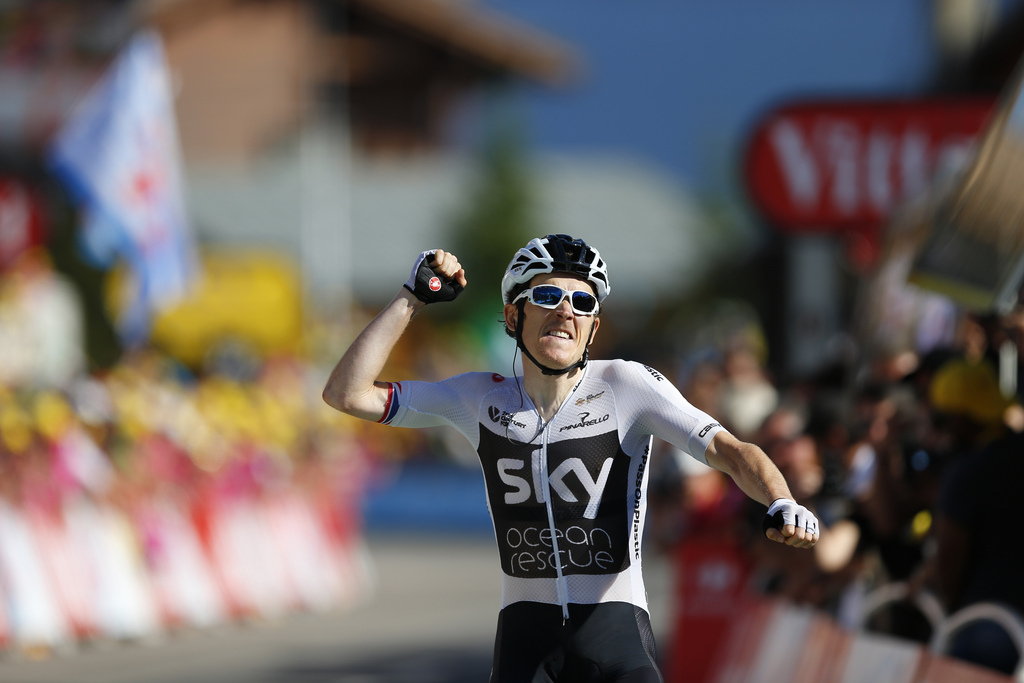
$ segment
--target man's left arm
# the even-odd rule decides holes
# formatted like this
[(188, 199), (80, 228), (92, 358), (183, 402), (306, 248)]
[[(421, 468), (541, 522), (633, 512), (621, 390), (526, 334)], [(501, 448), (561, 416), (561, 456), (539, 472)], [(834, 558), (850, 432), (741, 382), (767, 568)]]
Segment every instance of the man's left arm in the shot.
[(808, 548), (813, 546), (819, 538), (818, 522), (813, 513), (795, 502), (784, 478), (776, 466), (756, 444), (741, 441), (727, 431), (719, 431), (706, 448), (705, 457), (709, 465), (729, 475), (746, 495), (768, 507), (768, 517), (774, 517), (777, 512), (781, 519), (781, 528), (768, 527), (764, 532), (770, 540), (796, 547)]

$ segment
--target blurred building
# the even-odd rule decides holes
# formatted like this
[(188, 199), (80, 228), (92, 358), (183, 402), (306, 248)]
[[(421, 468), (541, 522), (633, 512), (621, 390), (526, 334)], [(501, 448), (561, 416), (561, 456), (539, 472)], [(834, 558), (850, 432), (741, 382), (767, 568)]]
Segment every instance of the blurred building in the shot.
[[(381, 0), (344, 2), (291, 0), (217, 2), (183, 0), (7, 3), (0, 25), (0, 164), (29, 188), (43, 172), (45, 146), (73, 103), (89, 88), (134, 30), (150, 24), (162, 35), (175, 87), (177, 114), (189, 188), (196, 201), (189, 207), (201, 240), (284, 247), (300, 259), (313, 292), (345, 296), (348, 283), (361, 281), (358, 270), (367, 260), (348, 258), (361, 245), (343, 237), (352, 233), (352, 160), (435, 155), (446, 143), (444, 133), (457, 106), (469, 91), (516, 78), (553, 85), (567, 81), (575, 65), (570, 50), (552, 39), (478, 12), (462, 3)], [(22, 200), (26, 239), (33, 238), (38, 209), (19, 183), (17, 199)], [(377, 239), (395, 228), (374, 223), (359, 225), (359, 233), (374, 233)]]
[[(116, 0), (70, 3), (44, 1), (7, 3), (0, 17), (0, 175), (30, 190), (46, 177), (44, 149), (69, 109), (96, 79), (131, 34), (141, 26), (155, 26), (162, 37), (172, 75), (185, 170), (188, 210), (201, 245), (259, 245), (293, 257), (300, 267), (309, 300), (332, 311), (354, 299), (372, 306), (388, 300), (407, 275), (409, 256), (420, 249), (450, 243), (450, 226), (465, 204), (479, 168), (467, 132), (486, 129), (490, 102), (514, 84), (565, 89), (584, 74), (582, 59), (575, 47), (470, 3), (441, 0)], [(700, 270), (700, 215), (684, 189), (654, 167), (625, 157), (532, 158), (527, 172), (538, 191), (541, 230), (578, 233), (616, 254), (616, 289), (621, 294), (674, 291), (687, 272)]]

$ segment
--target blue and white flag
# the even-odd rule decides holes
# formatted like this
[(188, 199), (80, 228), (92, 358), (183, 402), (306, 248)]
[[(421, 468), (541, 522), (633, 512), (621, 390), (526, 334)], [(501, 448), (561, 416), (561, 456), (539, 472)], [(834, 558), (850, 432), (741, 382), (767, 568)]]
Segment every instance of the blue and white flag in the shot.
[(135, 281), (134, 300), (119, 322), (123, 339), (133, 345), (147, 337), (151, 312), (175, 301), (185, 293), (195, 269), (194, 243), (185, 212), (180, 154), (167, 65), (159, 36), (151, 31), (136, 35), (94, 87), (76, 107), (57, 135), (49, 155), (54, 169), (67, 184), (75, 198), (85, 206), (81, 243), (87, 256), (100, 265), (109, 266), (116, 255), (126, 259)]

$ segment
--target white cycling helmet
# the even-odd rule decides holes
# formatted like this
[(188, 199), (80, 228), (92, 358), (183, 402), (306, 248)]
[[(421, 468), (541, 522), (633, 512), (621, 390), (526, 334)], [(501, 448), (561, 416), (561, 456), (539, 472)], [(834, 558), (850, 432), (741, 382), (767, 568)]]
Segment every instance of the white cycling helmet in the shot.
[(571, 273), (584, 277), (594, 288), (598, 301), (602, 303), (610, 291), (607, 267), (597, 250), (587, 245), (583, 240), (562, 234), (552, 234), (541, 238), (535, 238), (517, 252), (507, 268), (501, 283), (503, 304), (511, 303), (513, 290), (518, 286), (527, 283), (536, 275), (555, 272)]

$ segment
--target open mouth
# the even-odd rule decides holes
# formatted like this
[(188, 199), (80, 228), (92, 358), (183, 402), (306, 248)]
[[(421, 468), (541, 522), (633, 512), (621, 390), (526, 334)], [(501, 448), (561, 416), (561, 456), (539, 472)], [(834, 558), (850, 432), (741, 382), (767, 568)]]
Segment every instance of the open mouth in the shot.
[(558, 329), (547, 332), (545, 336), (550, 336), (555, 337), (561, 339), (572, 340), (573, 338), (572, 334), (564, 330), (556, 330)]

